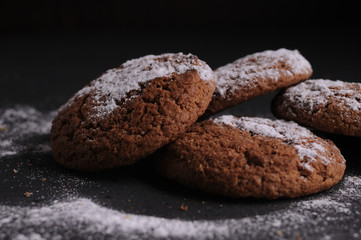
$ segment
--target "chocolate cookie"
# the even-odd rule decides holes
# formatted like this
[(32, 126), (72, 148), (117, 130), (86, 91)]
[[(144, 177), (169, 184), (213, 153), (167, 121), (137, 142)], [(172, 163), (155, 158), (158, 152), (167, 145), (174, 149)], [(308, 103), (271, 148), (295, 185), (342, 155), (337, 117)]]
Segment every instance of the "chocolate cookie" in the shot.
[(272, 104), (273, 112), (277, 117), (295, 121), (306, 126), (312, 127), (319, 130), (333, 133), (337, 133), (352, 136), (361, 136), (361, 83), (352, 83), (318, 79), (320, 80), (308, 80), (297, 85), (289, 88), (280, 93), (274, 100)]
[(314, 193), (330, 188), (342, 179), (345, 169), (345, 161), (339, 150), (331, 141), (321, 139), (306, 129), (293, 122), (288, 122), (281, 120), (271, 120), (262, 118), (238, 117), (227, 115), (194, 124), (190, 129), (165, 149), (157, 163), (157, 168), (160, 173), (183, 184), (209, 192), (234, 197), (249, 197), (274, 199), (284, 197), (291, 198)]
[(277, 89), (292, 85), (310, 77), (312, 73), (312, 69), (310, 63), (296, 50), (279, 49), (275, 51), (270, 50), (249, 55), (239, 59), (232, 63), (226, 65), (215, 70), (217, 83), (217, 87), (212, 100), (206, 112), (206, 115), (211, 115), (230, 107), (255, 97), (266, 94)]
[(165, 54), (157, 56), (151, 55), (128, 61), (119, 67), (109, 70), (76, 93), (60, 110), (53, 122), (51, 132), (51, 143), (53, 154), (56, 160), (63, 165), (70, 168), (91, 171), (112, 168), (131, 164), (138, 160), (151, 154), (164, 145), (174, 139), (202, 115), (210, 102), (215, 88), (214, 73), (207, 64), (191, 54), (186, 55), (180, 53), (176, 54)]

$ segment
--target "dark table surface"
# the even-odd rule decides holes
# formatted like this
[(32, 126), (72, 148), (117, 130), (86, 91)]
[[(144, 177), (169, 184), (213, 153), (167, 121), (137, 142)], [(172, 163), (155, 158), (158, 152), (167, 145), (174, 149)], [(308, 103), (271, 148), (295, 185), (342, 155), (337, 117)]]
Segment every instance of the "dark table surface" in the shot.
[[(334, 39), (331, 33), (309, 35), (289, 34), (273, 36), (269, 33), (264, 35), (220, 34), (211, 33), (182, 35), (175, 33), (134, 33), (120, 34), (101, 32), (99, 33), (39, 34), (28, 34), (8, 35), (0, 38), (0, 118), (8, 109), (35, 109), (39, 117), (49, 123), (54, 115), (54, 111), (78, 90), (107, 69), (118, 66), (126, 60), (149, 54), (158, 54), (166, 52), (190, 52), (195, 54), (214, 68), (221, 66), (247, 54), (269, 49), (277, 49), (282, 47), (299, 50), (312, 64), (314, 72), (312, 78), (340, 79), (346, 81), (361, 82), (360, 38), (350, 34)], [(264, 200), (224, 198), (181, 186), (158, 175), (152, 169), (152, 157), (141, 161), (133, 166), (95, 174), (88, 174), (71, 171), (62, 167), (55, 162), (50, 151), (37, 151), (38, 146), (49, 146), (49, 132), (22, 136), (19, 131), (8, 132), (0, 131), (0, 140), (6, 137), (15, 139), (24, 150), (14, 155), (0, 157), (0, 205), (37, 207), (49, 204), (56, 199), (60, 200), (71, 195), (88, 198), (104, 206), (127, 213), (186, 220), (207, 220), (240, 219), (248, 217), (262, 216), (287, 209), (291, 206), (301, 206), (302, 202), (320, 199), (342, 200), (339, 195), (346, 186), (342, 183), (325, 192), (297, 199)], [(298, 227), (290, 223), (265, 230), (260, 229), (258, 234), (237, 231), (230, 238), (301, 239), (361, 239), (361, 190), (359, 186), (349, 206), (350, 212), (346, 217), (334, 209), (329, 211), (329, 219), (326, 208), (315, 214), (313, 221), (316, 225), (305, 224)], [(317, 132), (316, 134), (332, 139), (340, 149), (347, 161), (347, 168), (345, 176), (361, 177), (361, 154), (359, 150), (361, 139)], [(258, 98), (227, 110), (223, 113), (274, 118), (270, 110), (270, 103), (275, 93)], [(7, 123), (7, 128), (16, 128), (17, 120)], [(182, 204), (188, 206), (188, 211), (179, 210)], [(30, 197), (23, 197), (28, 190), (34, 194)], [(324, 218), (321, 230), (315, 231)], [(38, 181), (38, 178), (46, 178), (46, 182)]]

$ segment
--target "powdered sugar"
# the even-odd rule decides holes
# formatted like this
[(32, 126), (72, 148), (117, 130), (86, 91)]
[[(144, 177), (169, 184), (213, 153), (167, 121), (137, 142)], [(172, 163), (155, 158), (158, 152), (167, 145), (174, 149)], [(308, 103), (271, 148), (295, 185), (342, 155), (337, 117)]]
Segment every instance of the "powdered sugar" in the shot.
[[(216, 93), (222, 96), (226, 96), (227, 93), (230, 93), (239, 87), (257, 84), (255, 81), (262, 79), (272, 79), (275, 83), (280, 79), (281, 75), (289, 77), (292, 77), (297, 74), (309, 74), (312, 70), (310, 63), (296, 50), (292, 51), (283, 48), (275, 51), (270, 50), (249, 55), (239, 59), (234, 62), (219, 68), (215, 71), (217, 79), (217, 84)], [(278, 67), (282, 62), (286, 66), (283, 70)]]
[(292, 145), (296, 150), (301, 159), (303, 159), (302, 164), (304, 168), (310, 171), (313, 170), (310, 163), (315, 161), (318, 156), (326, 166), (331, 161), (325, 157), (324, 158), (325, 149), (322, 142), (319, 141), (313, 133), (293, 122), (287, 122), (283, 120), (272, 120), (264, 118), (250, 117), (242, 117), (238, 118), (231, 115), (224, 115), (213, 119), (214, 122), (218, 124), (226, 124), (239, 129), (250, 132), (252, 134), (262, 135), (262, 136), (282, 139), (286, 143)]
[[(55, 202), (49, 206), (37, 207), (13, 207), (0, 205), (0, 238), (23, 239), (101, 239), (233, 239), (294, 239), (298, 238), (307, 239), (333, 239), (342, 230), (345, 238), (357, 238), (360, 233), (359, 225), (361, 221), (351, 224), (347, 221), (353, 218), (351, 214), (361, 216), (361, 177), (347, 176), (338, 189), (327, 194), (314, 196), (312, 199), (296, 201), (290, 204), (284, 209), (263, 215), (257, 215), (235, 219), (213, 220), (209, 221), (203, 220), (197, 220), (191, 221), (130, 214), (106, 208), (85, 198), (75, 198), (60, 202)], [(337, 231), (324, 231), (333, 225)]]
[[(290, 104), (306, 110), (311, 112), (320, 108), (320, 105), (326, 105), (330, 100), (343, 107), (349, 108), (350, 110), (357, 111), (361, 110), (361, 83), (351, 83), (343, 82), (338, 80), (336, 81), (320, 79), (314, 79), (305, 81), (295, 86), (288, 88), (283, 95), (284, 100), (282, 103), (281, 108), (286, 108)], [(347, 110), (345, 110), (345, 114), (347, 114)]]
[(18, 154), (20, 152), (27, 151), (40, 152), (46, 151), (50, 151), (50, 147), (49, 144), (44, 145), (39, 143), (29, 144), (25, 145), (21, 143), (27, 138), (30, 137), (35, 133), (39, 135), (49, 134), (51, 126), (51, 122), (54, 117), (56, 113), (55, 111), (43, 113), (32, 107), (26, 106), (17, 106), (14, 108), (10, 108), (0, 111), (0, 126), (4, 129), (0, 131), (0, 157)]
[[(68, 105), (75, 99), (88, 93), (93, 92), (94, 100), (96, 104), (95, 108), (96, 112), (95, 117), (101, 117), (110, 113), (118, 107), (118, 103), (122, 100), (127, 100), (127, 94), (135, 90), (141, 90), (141, 84), (159, 77), (170, 77), (174, 74), (182, 74), (191, 70), (197, 70), (201, 79), (208, 81), (214, 81), (215, 77), (213, 72), (209, 66), (204, 62), (200, 60), (195, 56), (191, 54), (185, 55), (183, 53), (173, 54), (169, 54), (156, 55), (150, 55), (136, 59), (130, 60), (122, 64), (120, 68), (110, 69), (97, 79), (93, 81), (90, 85), (82, 89), (69, 101)], [(137, 96), (133, 95), (130, 98)]]

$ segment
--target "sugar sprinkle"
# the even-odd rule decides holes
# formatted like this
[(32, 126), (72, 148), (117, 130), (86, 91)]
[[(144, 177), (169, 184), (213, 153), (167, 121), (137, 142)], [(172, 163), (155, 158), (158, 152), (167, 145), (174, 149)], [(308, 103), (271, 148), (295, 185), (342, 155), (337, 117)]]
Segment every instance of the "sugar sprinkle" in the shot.
[(4, 126), (4, 130), (0, 132), (0, 157), (16, 155), (22, 152), (49, 152), (51, 149), (48, 143), (40, 143), (28, 144), (30, 143), (23, 144), (24, 140), (30, 137), (34, 134), (41, 135), (49, 134), (51, 126), (51, 122), (57, 111), (46, 112), (44, 113), (32, 107), (19, 105), (13, 108), (8, 108), (0, 111), (0, 125)]
[(316, 157), (320, 157), (324, 165), (330, 164), (330, 160), (324, 157), (325, 149), (322, 142), (310, 131), (294, 122), (289, 122), (282, 120), (273, 120), (265, 118), (255, 117), (235, 117), (231, 115), (224, 115), (213, 119), (214, 122), (218, 124), (226, 124), (239, 129), (247, 131), (251, 133), (268, 137), (277, 138), (281, 139), (289, 144), (293, 145), (296, 149), (298, 154), (304, 161), (301, 163), (306, 170), (313, 171), (313, 169), (310, 164), (311, 162), (316, 161)]
[[(217, 83), (216, 93), (222, 96), (226, 96), (230, 92), (236, 89), (235, 85), (239, 87), (245, 86), (254, 85), (256, 80), (263, 79), (271, 79), (276, 82), (280, 79), (281, 76), (280, 71), (282, 71), (282, 75), (292, 77), (296, 74), (306, 74), (312, 71), (310, 63), (300, 54), (298, 50), (290, 50), (282, 48), (277, 50), (269, 50), (248, 55), (233, 62), (219, 68), (215, 70)], [(277, 68), (281, 61), (285, 62), (287, 69), (281, 69)]]
[(320, 109), (320, 105), (326, 105), (328, 101), (335, 101), (339, 105), (346, 108), (343, 112), (343, 114), (348, 114), (347, 109), (355, 111), (361, 111), (361, 83), (355, 83), (345, 82), (338, 80), (313, 79), (307, 80), (287, 89), (283, 95), (282, 95), (285, 100), (279, 107), (288, 110), (288, 113), (292, 114), (292, 110), (288, 106), (296, 106), (312, 113), (314, 110)]
[[(211, 68), (204, 62), (198, 59), (195, 55), (189, 54), (186, 55), (182, 53), (174, 54), (166, 53), (168, 54), (157, 55), (148, 55), (137, 59), (133, 59), (126, 62), (119, 68), (111, 69), (107, 71), (97, 79), (92, 81), (90, 85), (85, 87), (76, 93), (65, 106), (69, 105), (76, 99), (90, 92), (94, 92), (94, 100), (97, 104), (94, 108), (96, 118), (102, 117), (110, 113), (118, 107), (117, 102), (124, 100), (129, 100), (126, 94), (141, 89), (140, 84), (159, 77), (170, 77), (173, 73), (181, 74), (193, 69), (198, 71), (200, 78), (206, 81), (214, 81), (215, 76)], [(135, 94), (131, 98), (136, 96)]]
[[(58, 239), (58, 240), (75, 238), (82, 239), (169, 239), (232, 239), (236, 238), (251, 239), (295, 239), (298, 235), (303, 238), (334, 239), (326, 230), (329, 224), (334, 224), (338, 221), (346, 222), (352, 219), (352, 215), (361, 215), (361, 177), (347, 176), (337, 190), (310, 200), (305, 200), (291, 203), (287, 208), (264, 215), (257, 215), (236, 219), (213, 220), (209, 221), (203, 220), (181, 220), (131, 214), (110, 209), (85, 198), (75, 198), (60, 202), (56, 201), (47, 206), (39, 207), (17, 207), (0, 205), (0, 228), (4, 230), (0, 231), (0, 239), (8, 237), (12, 239), (32, 239), (36, 240), (51, 239)], [(358, 223), (335, 226), (345, 231), (353, 231), (353, 235), (348, 237), (357, 239), (361, 232)]]

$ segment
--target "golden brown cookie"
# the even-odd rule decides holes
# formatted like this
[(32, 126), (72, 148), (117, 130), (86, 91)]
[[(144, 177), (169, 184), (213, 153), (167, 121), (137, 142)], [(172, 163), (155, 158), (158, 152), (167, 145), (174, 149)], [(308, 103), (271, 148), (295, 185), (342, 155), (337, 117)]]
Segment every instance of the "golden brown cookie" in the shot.
[(157, 165), (158, 171), (169, 178), (191, 187), (198, 188), (208, 192), (234, 197), (249, 197), (274, 199), (284, 197), (292, 198), (318, 192), (330, 188), (342, 179), (345, 169), (345, 161), (339, 150), (331, 141), (321, 139), (306, 129), (293, 122), (288, 122), (281, 120), (273, 120), (262, 118), (243, 117), (239, 118), (230, 115), (226, 115), (194, 124), (189, 130), (168, 146), (160, 156)]
[(191, 54), (186, 55), (180, 53), (176, 54), (165, 54), (157, 56), (151, 55), (128, 61), (119, 67), (109, 70), (76, 93), (60, 110), (53, 122), (51, 132), (51, 144), (54, 157), (58, 162), (67, 167), (82, 170), (93, 171), (129, 165), (151, 154), (161, 147), (173, 140), (202, 115), (207, 107), (215, 89), (214, 73), (207, 64)]
[(277, 117), (295, 121), (303, 125), (308, 126), (323, 131), (361, 137), (361, 84), (348, 82), (317, 79), (319, 80), (308, 80), (297, 85), (289, 88), (280, 93), (274, 100), (272, 104), (273, 112)]
[(310, 63), (296, 50), (279, 49), (275, 51), (270, 50), (249, 55), (239, 59), (232, 63), (226, 65), (215, 70), (217, 83), (217, 87), (212, 100), (206, 112), (206, 115), (212, 115), (227, 108), (235, 105), (255, 97), (266, 94), (277, 89), (292, 85), (310, 77), (312, 73), (312, 69)]

